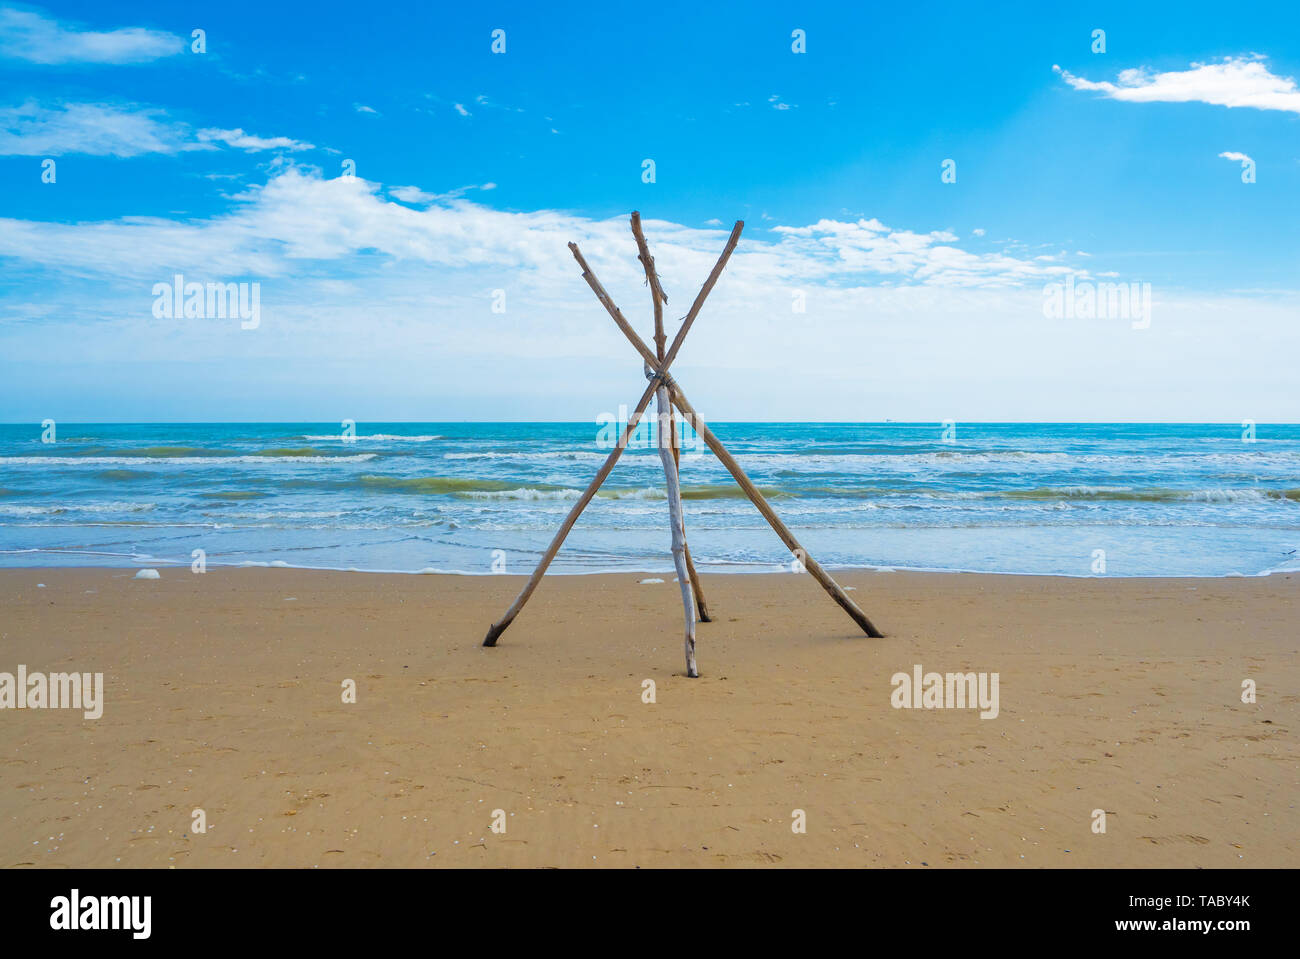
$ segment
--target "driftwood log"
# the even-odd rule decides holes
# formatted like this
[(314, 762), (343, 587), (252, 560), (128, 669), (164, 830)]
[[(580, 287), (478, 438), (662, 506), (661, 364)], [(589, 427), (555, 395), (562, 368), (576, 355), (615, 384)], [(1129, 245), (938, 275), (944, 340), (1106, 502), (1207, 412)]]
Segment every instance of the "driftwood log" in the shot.
[(671, 414), (672, 407), (668, 392), (661, 378), (656, 379), (653, 373), (647, 370), (649, 377), (657, 383), (656, 397), (659, 414), (657, 426), (658, 448), (665, 475), (671, 533), (671, 549), (683, 602), (685, 622), (684, 650), (688, 677), (695, 678), (698, 674), (695, 652), (695, 611), (691, 579), (685, 560), (685, 535), (678, 472), (674, 461), (667, 427)]
[[(661, 436), (667, 428), (669, 446), (672, 451), (672, 467), (677, 476), (669, 481), (667, 464), (664, 464), (664, 480), (668, 489), (668, 509), (675, 532), (677, 527), (677, 520), (681, 519), (681, 553), (684, 560), (701, 622), (710, 622), (705, 594), (699, 583), (699, 575), (690, 556), (690, 543), (686, 542), (686, 519), (681, 507), (681, 457), (677, 451), (677, 420), (667, 391), (655, 393), (655, 403), (659, 413), (658, 429)], [(663, 306), (669, 299), (659, 282), (659, 273), (654, 267), (654, 257), (650, 255), (650, 247), (641, 228), (641, 213), (632, 212), (632, 237), (637, 241), (637, 256), (646, 272), (646, 285), (650, 287), (650, 300), (654, 308), (654, 353), (662, 365), (664, 353)], [(688, 644), (691, 650), (686, 657), (690, 663), (694, 663), (694, 633), (688, 612)], [(676, 582), (686, 582), (678, 569)], [(673, 545), (673, 563), (676, 563), (677, 547)], [(683, 586), (682, 599), (686, 598)]]
[(498, 638), (516, 617), (535, 589), (581, 513), (594, 496), (621, 456), (642, 415), (657, 391), (659, 379), (651, 380), (635, 408), (629, 415), (628, 421), (616, 445), (587, 488), (570, 510), (525, 586), (505, 614), (490, 627), (482, 645), (489, 647), (495, 646)]

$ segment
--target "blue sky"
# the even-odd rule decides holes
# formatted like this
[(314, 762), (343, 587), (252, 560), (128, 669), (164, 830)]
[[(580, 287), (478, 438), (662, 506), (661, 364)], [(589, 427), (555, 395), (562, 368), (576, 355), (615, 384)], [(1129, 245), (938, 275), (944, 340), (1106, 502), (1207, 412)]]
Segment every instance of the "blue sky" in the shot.
[[(745, 238), (674, 368), (699, 409), (712, 419), (1300, 420), (1295, 364), (1300, 338), (1300, 13), (1294, 4), (1089, 4), (1064, 12), (1053, 4), (801, 5), (536, 5), (67, 3), (0, 3), (0, 420), (589, 419), (640, 394), (639, 362), (587, 290), (564, 245), (575, 239), (626, 313), (649, 336), (648, 305), (625, 216), (640, 209), (674, 308), (693, 297), (736, 218), (746, 220)], [(225, 319), (154, 317), (152, 287), (178, 273), (195, 282), (259, 282), (261, 314), (256, 330)], [(1071, 281), (1151, 284), (1150, 319), (1044, 316), (1045, 285)], [(492, 30), (505, 30), (505, 53), (492, 53)], [(793, 30), (806, 32), (806, 53), (792, 52)], [(44, 160), (55, 160), (55, 183), (41, 182)], [(956, 182), (941, 181), (943, 161), (955, 161)], [(192, 30), (205, 31), (206, 51), (193, 51)]]

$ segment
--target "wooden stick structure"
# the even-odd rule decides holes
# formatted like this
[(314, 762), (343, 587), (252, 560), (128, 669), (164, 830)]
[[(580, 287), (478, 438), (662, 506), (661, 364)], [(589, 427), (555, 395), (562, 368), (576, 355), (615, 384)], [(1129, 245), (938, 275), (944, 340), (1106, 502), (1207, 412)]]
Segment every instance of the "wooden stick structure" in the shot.
[(744, 221), (737, 221), (723, 251), (682, 322), (670, 346), (665, 350), (662, 307), (667, 300), (643, 233), (639, 213), (631, 213), (631, 226), (652, 298), (655, 327), (655, 349), (651, 351), (606, 292), (574, 242), (568, 245), (593, 293), (642, 358), (648, 383), (616, 444), (590, 484), (571, 509), (529, 579), (506, 613), (490, 627), (482, 645), (493, 648), (533, 593), (575, 523), (617, 463), (653, 397), (657, 404), (657, 444), (665, 476), (670, 522), (671, 548), (684, 607), (686, 672), (689, 677), (697, 677), (695, 619), (697, 607), (701, 623), (710, 621), (697, 573), (686, 542), (681, 492), (674, 406), (725, 467), (794, 556), (800, 567), (807, 570), (868, 636), (878, 638), (884, 636), (822, 566), (805, 551), (733, 457), (691, 405), (669, 371), (686, 336), (739, 242)]

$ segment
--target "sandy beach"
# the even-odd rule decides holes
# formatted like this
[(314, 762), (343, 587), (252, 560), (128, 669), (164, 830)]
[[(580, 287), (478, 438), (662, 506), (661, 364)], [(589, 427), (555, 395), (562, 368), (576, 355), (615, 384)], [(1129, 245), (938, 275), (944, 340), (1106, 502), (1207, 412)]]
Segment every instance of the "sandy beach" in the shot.
[[(0, 711), (0, 865), (52, 867), (321, 866), (486, 866), (1279, 867), (1300, 863), (1295, 729), (1300, 675), (1300, 575), (1222, 579), (1091, 579), (860, 571), (835, 574), (888, 636), (867, 640), (806, 574), (706, 576), (715, 622), (699, 626), (699, 680), (683, 676), (680, 599), (673, 581), (642, 585), (635, 574), (549, 577), (495, 650), (479, 647), (484, 632), (522, 585), (518, 576), (390, 575), (274, 569), (163, 569), (155, 582), (118, 569), (29, 569), (0, 571), (2, 670), (103, 672), (105, 709), (97, 721), (69, 708)], [(927, 671), (998, 673), (1000, 701), (995, 719), (968, 708), (892, 708), (890, 678), (919, 664)], [(1241, 702), (1245, 679), (1257, 683), (1257, 703)], [(191, 832), (193, 810), (204, 810), (207, 833)], [(356, 681), (356, 703), (343, 702), (343, 681)], [(1106, 832), (1093, 832), (1096, 809), (1106, 811)], [(792, 830), (794, 810), (803, 810), (807, 832)], [(644, 680), (654, 680), (655, 703), (643, 702)]]

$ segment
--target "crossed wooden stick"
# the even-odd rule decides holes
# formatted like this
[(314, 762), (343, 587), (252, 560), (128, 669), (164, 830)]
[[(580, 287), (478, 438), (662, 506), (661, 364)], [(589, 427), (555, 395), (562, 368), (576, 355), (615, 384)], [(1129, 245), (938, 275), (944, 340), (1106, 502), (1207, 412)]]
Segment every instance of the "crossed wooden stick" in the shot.
[(578, 518), (620, 458), (652, 397), (656, 398), (659, 420), (657, 433), (660, 456), (664, 468), (671, 522), (672, 549), (685, 612), (685, 649), (687, 676), (698, 677), (695, 653), (695, 615), (697, 602), (700, 621), (710, 621), (697, 574), (686, 543), (678, 471), (679, 459), (673, 406), (701, 437), (796, 558), (869, 637), (878, 638), (884, 636), (845, 592), (798, 542), (746, 474), (698, 414), (668, 371), (703, 305), (718, 280), (740, 238), (744, 221), (737, 221), (723, 251), (685, 317), (670, 347), (665, 352), (662, 305), (667, 301), (644, 236), (638, 211), (631, 213), (631, 226), (653, 300), (656, 349), (652, 352), (627, 321), (594, 274), (574, 242), (568, 245), (594, 294), (644, 360), (648, 384), (613, 449), (589, 485), (570, 510), (530, 578), (505, 614), (490, 627), (482, 645), (492, 647), (525, 605)]

